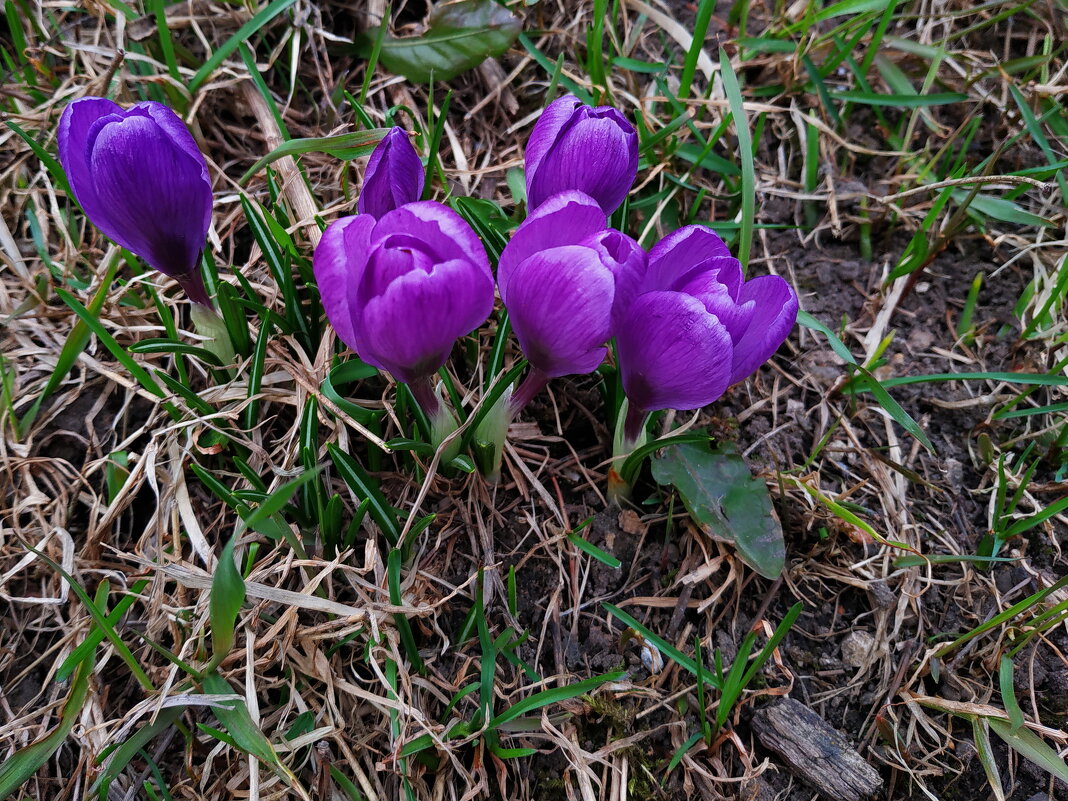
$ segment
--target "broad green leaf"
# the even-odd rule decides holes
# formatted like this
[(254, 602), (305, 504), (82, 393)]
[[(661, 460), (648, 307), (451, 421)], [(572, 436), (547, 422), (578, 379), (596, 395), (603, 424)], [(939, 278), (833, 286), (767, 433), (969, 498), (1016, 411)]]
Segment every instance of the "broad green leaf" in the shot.
[(775, 578), (781, 573), (785, 562), (785, 548), (781, 526), (772, 508), (771, 500), (764, 482), (754, 478), (745, 462), (728, 444), (712, 452), (698, 444), (682, 444), (666, 448), (652, 463), (652, 476), (661, 485), (670, 484), (677, 489), (688, 511), (697, 522), (710, 528), (715, 535), (733, 543), (744, 560), (764, 577)]
[(521, 21), (506, 8), (491, 0), (460, 0), (460, 2), (438, 4), (431, 13), (425, 33), (418, 37), (402, 38), (387, 35), (382, 43), (380, 61), (388, 69), (417, 83), (448, 80), (477, 66), (488, 57), (500, 55), (515, 41), (521, 30)]

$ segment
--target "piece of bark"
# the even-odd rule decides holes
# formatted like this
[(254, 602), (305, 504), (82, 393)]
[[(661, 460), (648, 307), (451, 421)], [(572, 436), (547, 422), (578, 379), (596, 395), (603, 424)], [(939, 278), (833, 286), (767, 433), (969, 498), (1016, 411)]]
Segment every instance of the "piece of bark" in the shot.
[(784, 698), (778, 702), (757, 711), (752, 719), (752, 727), (762, 745), (782, 758), (797, 775), (817, 789), (823, 797), (835, 801), (858, 801), (872, 795), (881, 788), (883, 781), (879, 773), (864, 760), (843, 735), (805, 705), (790, 698)]

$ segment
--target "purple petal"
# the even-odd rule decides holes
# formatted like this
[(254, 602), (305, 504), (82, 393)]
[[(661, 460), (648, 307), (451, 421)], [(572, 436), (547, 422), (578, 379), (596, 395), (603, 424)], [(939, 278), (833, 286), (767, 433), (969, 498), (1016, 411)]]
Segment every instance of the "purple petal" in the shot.
[(393, 281), (386, 292), (371, 298), (361, 310), (355, 322), (356, 334), (362, 345), (361, 358), (373, 365), (389, 371), (396, 379), (407, 383), (434, 373), (445, 363), (456, 339), (481, 325), (489, 317), (493, 304), (493, 281), (478, 266), (464, 260), (452, 260), (436, 264), (430, 273), (414, 270)]
[(645, 272), (647, 256), (644, 250), (634, 239), (614, 229), (607, 229), (587, 240), (582, 244), (595, 250), (600, 257), (603, 264), (611, 270), (615, 280), (615, 291), (612, 310), (613, 330), (617, 327), (623, 313), (637, 295)]
[[(566, 95), (557, 99), (543, 110), (528, 139), (525, 155), (525, 169), (527, 190), (529, 195), (531, 180), (541, 162), (558, 137), (561, 131), (582, 104), (574, 95)], [(528, 203), (528, 207), (533, 208), (534, 204)]]
[(436, 261), (464, 260), (478, 266), (492, 281), (492, 271), (481, 240), (461, 216), (442, 204), (432, 201), (422, 201), (407, 204), (384, 215), (379, 219), (372, 235), (373, 242), (381, 242), (394, 235), (408, 236), (419, 242), (423, 251), (434, 256)]
[(623, 385), (632, 407), (647, 411), (670, 408), (685, 410), (700, 408), (717, 400), (728, 387), (731, 371), (732, 348), (730, 336), (725, 327), (696, 299), (683, 293), (658, 291), (642, 294), (629, 306), (617, 335), (618, 356)]
[(592, 372), (603, 360), (607, 350), (604, 346), (611, 334), (611, 316), (615, 282), (613, 275), (593, 249), (571, 245), (544, 250), (526, 259), (515, 268), (502, 298), (509, 312), (509, 318), (522, 350), (532, 365), (551, 377)]
[(100, 208), (94, 223), (111, 239), (139, 256), (156, 269), (174, 277), (195, 270), (210, 222), (212, 193), (203, 158), (196, 159), (171, 139), (167, 132), (148, 116), (138, 114), (119, 119), (99, 119), (89, 134), (91, 142), (88, 160), (88, 170)]
[(730, 379), (731, 384), (737, 383), (755, 372), (757, 368), (771, 357), (787, 337), (795, 324), (798, 310), (797, 296), (791, 286), (782, 277), (770, 275), (753, 278), (744, 284), (739, 297), (740, 304), (753, 304), (755, 310), (750, 324), (735, 346)]
[(607, 216), (616, 210), (629, 193), (637, 173), (637, 135), (632, 125), (615, 109), (604, 107), (593, 109), (582, 107), (564, 127), (551, 147), (540, 159), (536, 168), (528, 177), (528, 207), (535, 208), (557, 192), (578, 190), (594, 197)]
[(715, 314), (731, 335), (733, 341), (736, 345), (751, 324), (755, 310), (755, 302), (738, 303), (741, 286), (740, 275), (737, 285), (728, 286), (720, 282), (718, 270), (698, 273), (682, 284), (677, 290), (694, 297), (702, 303), (709, 312)]
[(76, 199), (88, 218), (95, 223), (104, 218), (104, 210), (98, 201), (89, 166), (89, 131), (97, 121), (105, 117), (122, 113), (121, 107), (106, 98), (87, 97), (71, 102), (64, 110), (59, 123), (58, 138), (59, 156)]
[(418, 201), (423, 192), (424, 180), (423, 166), (406, 132), (401, 127), (393, 127), (373, 151), (366, 168), (363, 186), (358, 201), (358, 212), (379, 217), (405, 204)]
[[(697, 225), (689, 225), (677, 230), (657, 243), (650, 251), (646, 279), (643, 286), (646, 291), (679, 289), (677, 282), (686, 278), (699, 269), (708, 270), (714, 267), (720, 271), (736, 273), (736, 277), (728, 278), (725, 274), (720, 282), (726, 284), (741, 283), (741, 266), (731, 255), (725, 243), (708, 227)], [(714, 266), (710, 262), (714, 259), (730, 259), (734, 265), (717, 261)]]
[(498, 283), (503, 296), (512, 273), (517, 266), (531, 256), (546, 249), (583, 243), (604, 230), (606, 225), (606, 216), (597, 202), (592, 198), (580, 192), (570, 191), (555, 195), (533, 210), (514, 233), (501, 255), (498, 266)]
[[(164, 104), (153, 101), (144, 101), (133, 106), (125, 112), (122, 116), (144, 116), (153, 120), (174, 144), (181, 148), (192, 158), (200, 162), (204, 162), (204, 157), (190, 131), (182, 119), (170, 108)], [(205, 163), (205, 180), (208, 179)]]
[(360, 348), (354, 331), (353, 318), (353, 309), (350, 303), (350, 296), (361, 280), (370, 248), (370, 235), (375, 221), (370, 216), (358, 215), (338, 219), (327, 227), (313, 255), (313, 270), (328, 320), (344, 343), (359, 354)]

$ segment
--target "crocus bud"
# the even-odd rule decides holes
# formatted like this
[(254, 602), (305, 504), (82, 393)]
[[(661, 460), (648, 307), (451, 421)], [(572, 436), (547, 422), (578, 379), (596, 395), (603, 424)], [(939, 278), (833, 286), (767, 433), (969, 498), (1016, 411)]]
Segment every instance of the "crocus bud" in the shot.
[(205, 160), (186, 126), (172, 110), (157, 102), (143, 102), (125, 110), (105, 98), (87, 97), (71, 102), (62, 113), (58, 133), (59, 155), (75, 197), (89, 219), (110, 239), (143, 259), (154, 268), (178, 280), (192, 301), (210, 306), (198, 267), (199, 257), (207, 236), (212, 210), (212, 190)]
[(403, 205), (419, 200), (423, 192), (424, 180), (423, 166), (406, 132), (401, 127), (393, 127), (374, 149), (366, 167), (363, 186), (357, 204), (358, 211), (378, 218)]
[(545, 109), (531, 133), (526, 150), (526, 185), (528, 208), (534, 209), (558, 193), (576, 189), (595, 199), (607, 217), (620, 206), (633, 185), (637, 173), (638, 153), (638, 140), (635, 128), (618, 110), (607, 106), (589, 107), (570, 94), (556, 100)]
[(744, 281), (739, 261), (731, 257), (724, 243), (709, 228), (688, 225), (658, 243), (649, 253), (649, 261), (640, 293), (622, 314), (616, 333), (622, 382), (633, 411), (645, 412), (668, 408), (684, 410), (700, 408), (718, 399), (730, 385), (750, 375), (778, 349), (794, 325), (799, 307), (796, 295), (788, 283), (779, 276), (763, 276)]
[(368, 214), (345, 217), (330, 223), (314, 253), (313, 267), (326, 314), (340, 338), (366, 362), (390, 372), (398, 381), (423, 383), (445, 363), (456, 339), (481, 325), (488, 317), (494, 304), (494, 281), (485, 251), (476, 234), (459, 215), (437, 202), (423, 201), (406, 204), (377, 218)]
[(520, 346), (532, 366), (546, 378), (591, 372), (603, 361), (614, 323), (636, 293), (645, 267), (645, 253), (633, 239), (615, 230), (605, 228), (604, 212), (594, 199), (577, 191), (554, 195), (534, 210), (513, 236), (501, 255), (498, 271), (498, 287)]

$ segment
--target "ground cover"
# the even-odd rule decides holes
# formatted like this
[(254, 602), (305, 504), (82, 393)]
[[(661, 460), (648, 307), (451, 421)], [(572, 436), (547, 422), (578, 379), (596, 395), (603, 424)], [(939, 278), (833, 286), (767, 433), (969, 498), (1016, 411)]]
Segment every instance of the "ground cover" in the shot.
[[(0, 787), (16, 799), (107, 798), (814, 798), (825, 765), (791, 766), (766, 734), (767, 713), (788, 697), (812, 710), (877, 774), (876, 798), (1068, 798), (1068, 746), (1066, 296), (1065, 8), (1062, 3), (916, 4), (859, 0), (828, 4), (536, 3), (430, 20), (423, 4), (97, 2), (85, 8), (7, 0), (0, 166), (2, 492), (0, 606)], [(768, 487), (785, 546), (784, 569), (761, 576), (717, 524), (702, 525), (663, 476), (674, 451), (659, 451), (639, 469), (629, 505), (606, 500), (618, 382), (612, 359), (595, 374), (554, 380), (514, 421), (498, 484), (435, 458), (404, 390), (347, 354), (325, 322), (310, 263), (323, 224), (354, 211), (375, 132), (394, 123), (416, 132), (430, 196), (447, 201), (476, 227), (494, 257), (523, 216), (523, 144), (547, 102), (565, 92), (618, 108), (638, 126), (641, 160), (635, 189), (612, 222), (647, 246), (687, 222), (711, 223), (753, 274), (781, 274), (797, 290), (803, 316), (773, 360), (702, 412), (661, 415), (655, 434), (686, 427), (732, 448)], [(83, 95), (165, 102), (185, 118), (208, 162), (216, 205), (203, 269), (238, 352), (227, 365), (200, 346), (183, 292), (87, 224), (55, 159), (59, 114)], [(455, 348), (447, 375), (466, 411), (520, 356), (494, 320)], [(399, 38), (424, 34), (432, 48)]]

